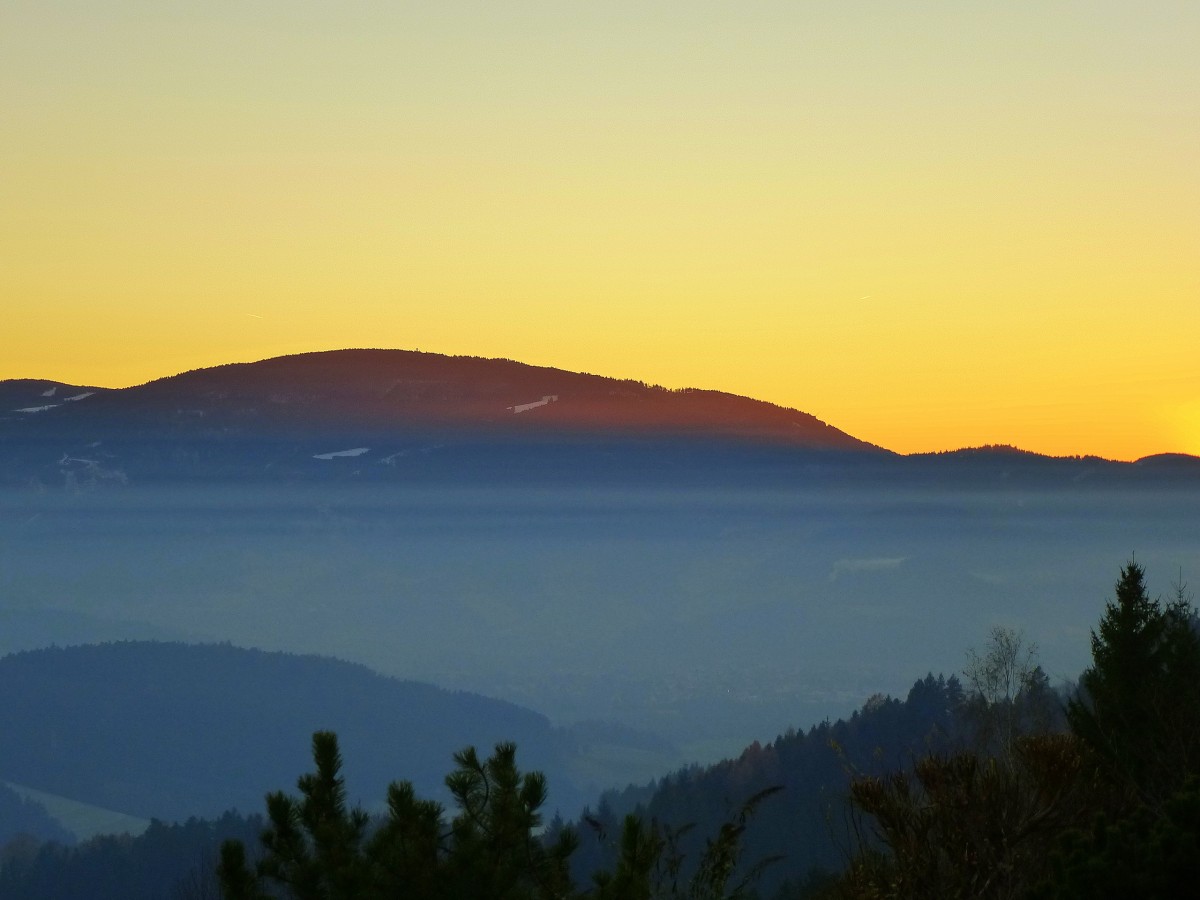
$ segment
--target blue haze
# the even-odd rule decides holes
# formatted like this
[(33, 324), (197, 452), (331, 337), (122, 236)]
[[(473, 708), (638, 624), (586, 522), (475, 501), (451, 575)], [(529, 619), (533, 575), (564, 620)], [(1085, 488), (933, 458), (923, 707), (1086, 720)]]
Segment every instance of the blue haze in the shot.
[(152, 486), (73, 493), (12, 490), (0, 493), (0, 651), (125, 637), (200, 640), (338, 656), (394, 675), (487, 694), (529, 705), (560, 724), (599, 719), (628, 724), (689, 748), (732, 749), (829, 716), (845, 715), (874, 692), (900, 692), (925, 671), (957, 672), (994, 623), (1024, 629), (1053, 680), (1073, 679), (1088, 660), (1088, 639), (1120, 566), (1135, 550), (1157, 593), (1170, 594), (1172, 580), (1200, 573), (1200, 489), (965, 488), (838, 483), (716, 487), (323, 485)]

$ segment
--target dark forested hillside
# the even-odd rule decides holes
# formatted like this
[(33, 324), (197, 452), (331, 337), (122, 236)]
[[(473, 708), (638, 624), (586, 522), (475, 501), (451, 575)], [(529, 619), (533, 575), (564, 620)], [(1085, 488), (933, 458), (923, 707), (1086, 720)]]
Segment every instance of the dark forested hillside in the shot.
[(132, 900), (136, 897), (157, 900), (214, 900), (218, 895), (216, 872), (219, 847), (224, 840), (256, 841), (264, 823), (260, 815), (244, 817), (228, 813), (212, 820), (191, 819), (183, 823), (167, 823), (156, 820), (140, 836), (118, 835), (100, 836), (74, 847), (52, 842), (39, 845), (29, 841), (16, 842), (5, 848), (0, 867), (0, 897), (45, 900)]
[(613, 866), (623, 817), (630, 812), (674, 827), (693, 826), (680, 845), (692, 860), (697, 858), (705, 840), (734, 816), (745, 800), (775, 785), (784, 789), (758, 806), (743, 835), (746, 864), (775, 855), (783, 858), (765, 872), (760, 886), (768, 892), (786, 878), (801, 879), (814, 867), (836, 871), (844, 864), (851, 841), (847, 802), (850, 780), (858, 774), (879, 774), (904, 766), (920, 754), (947, 749), (965, 738), (964, 691), (957, 678), (929, 675), (916, 682), (904, 700), (876, 695), (847, 719), (823, 723), (804, 731), (790, 731), (767, 744), (752, 743), (740, 756), (711, 766), (685, 769), (666, 777), (648, 789), (605, 793), (596, 808), (586, 810), (576, 826), (583, 840), (571, 863), (578, 881), (595, 870)]
[[(457, 746), (448, 726), (426, 730), (431, 721), (414, 712), (411, 730), (387, 737), (378, 722), (355, 717), (354, 708), (385, 710), (385, 688), (368, 689), (371, 676), (352, 666), (340, 674), (332, 661), (215, 647), (162, 644), (120, 644), (15, 655), (0, 662), (2, 683), (31, 685), (30, 672), (46, 661), (57, 663), (59, 689), (41, 687), (44, 701), (57, 695), (53, 726), (33, 734), (29, 743), (44, 749), (62, 766), (53, 735), (69, 736), (72, 744), (92, 747), (100, 768), (96, 782), (112, 782), (118, 773), (144, 769), (142, 790), (160, 789), (151, 774), (185, 798), (190, 774), (192, 802), (202, 809), (194, 787), (208, 779), (226, 779), (231, 786), (253, 781), (257, 799), (244, 808), (260, 810), (264, 790), (294, 784), (307, 741), (289, 736), (300, 708), (322, 705), (308, 693), (340, 697), (348, 710), (339, 716), (323, 708), (343, 729), (348, 784), (369, 787), (360, 796), (366, 805), (383, 794), (381, 784), (421, 772), (424, 766), (444, 775), (448, 756), (438, 752), (434, 763), (421, 762), (420, 751), (432, 745)], [(760, 805), (741, 839), (746, 864), (775, 854), (784, 858), (759, 880), (765, 896), (786, 879), (801, 880), (813, 867), (836, 871), (844, 864), (851, 841), (846, 801), (853, 776), (890, 771), (923, 753), (955, 746), (965, 734), (964, 693), (956, 678), (928, 676), (915, 683), (904, 701), (876, 695), (847, 719), (819, 724), (804, 732), (790, 731), (767, 745), (753, 744), (738, 757), (709, 767), (684, 769), (644, 789), (608, 793), (579, 819), (580, 846), (570, 861), (577, 884), (588, 884), (593, 871), (616, 869), (623, 815), (630, 812), (670, 826), (695, 825), (679, 847), (693, 861), (750, 796), (777, 785), (784, 789)], [(144, 837), (94, 839), (75, 851), (51, 845), (15, 852), (0, 884), (48, 897), (88, 897), (89, 878), (113, 886), (141, 884), (135, 871), (153, 867), (157, 885), (172, 884), (177, 897), (196, 868), (184, 849), (212, 851), (215, 831), (223, 830), (253, 849), (258, 839), (242, 820), (227, 816), (219, 822), (169, 827), (156, 821)], [(88, 789), (94, 801), (105, 800), (104, 787), (82, 777), (82, 762), (71, 772), (43, 765), (59, 791)], [(218, 681), (248, 684), (239, 697), (219, 684), (185, 693), (179, 684), (193, 683), (201, 670)], [(137, 749), (138, 733), (156, 728), (165, 757)], [(112, 699), (123, 688), (131, 688), (138, 701), (123, 713)], [(277, 688), (279, 678), (295, 677), (290, 711)], [(127, 735), (117, 749), (110, 743), (89, 744), (106, 730)], [(13, 759), (31, 777), (37, 771), (34, 752)], [(84, 675), (103, 673), (104, 688), (97, 690), (81, 685)], [(276, 679), (251, 678), (251, 670), (278, 666)], [(539, 758), (537, 735), (532, 732), (528, 754), (521, 748), (522, 760)], [(463, 698), (482, 716), (490, 714), (483, 698)], [(327, 679), (325, 689), (302, 675), (305, 667)], [(364, 741), (388, 747), (383, 754), (362, 751)], [(232, 704), (227, 721), (217, 724), (220, 704)], [(17, 744), (0, 734), (0, 753)], [(419, 793), (438, 797), (428, 778)], [(73, 730), (62, 725), (75, 717), (84, 723)], [(254, 711), (250, 719), (235, 711), (240, 707)], [(364, 779), (364, 769), (383, 778)]]
[(38, 840), (52, 840), (62, 842), (70, 842), (74, 837), (51, 817), (42, 805), (31, 800), (23, 798), (5, 784), (0, 783), (0, 848), (19, 835)]
[(969, 666), (993, 724), (986, 745), (921, 757), (908, 770), (854, 780), (850, 798), (868, 826), (837, 888), (840, 900), (935, 900), (968, 897), (984, 900), (1168, 900), (1195, 896), (1200, 877), (1200, 621), (1183, 581), (1176, 582), (1174, 598), (1165, 602), (1148, 594), (1143, 567), (1131, 559), (1121, 570), (1113, 595), (1091, 636), (1092, 660), (1066, 702), (1064, 730), (1025, 729), (1016, 713), (1022, 697), (1045, 695), (1045, 680), (1038, 669), (1027, 669), (999, 628), (984, 666)]
[(450, 754), (466, 745), (490, 746), (501, 739), (519, 741), (525, 758), (551, 776), (556, 803), (576, 802), (567, 789), (560, 742), (544, 716), (508, 703), (380, 676), (363, 667), (326, 658), (249, 650), (223, 645), (194, 646), (175, 643), (125, 642), (17, 653), (0, 660), (0, 779), (126, 813), (169, 820), (216, 814), (230, 808), (257, 810), (268, 787), (289, 784), (305, 766), (308, 738), (315, 729), (330, 728), (342, 735), (354, 794), (369, 799), (381, 798), (385, 785), (402, 772), (428, 794), (438, 796)]

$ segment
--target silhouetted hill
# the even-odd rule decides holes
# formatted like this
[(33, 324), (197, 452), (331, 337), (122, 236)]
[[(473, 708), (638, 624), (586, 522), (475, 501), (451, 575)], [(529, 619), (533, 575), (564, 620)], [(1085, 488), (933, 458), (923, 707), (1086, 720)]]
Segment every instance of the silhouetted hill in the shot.
[(1144, 487), (1178, 484), (1195, 485), (1200, 474), (1200, 458), (1183, 454), (1162, 454), (1143, 458), (1133, 462), (1116, 461), (1094, 456), (1049, 456), (1007, 445), (989, 445), (932, 453), (913, 454), (905, 457), (899, 471), (912, 481), (928, 484), (1039, 488), (1081, 487), (1130, 485)]
[(756, 400), (708, 390), (673, 391), (637, 382), (524, 364), (510, 360), (462, 357), (398, 350), (341, 350), (297, 355), (193, 371), (129, 389), (131, 403), (172, 416), (177, 403), (190, 404), (231, 421), (252, 419), (279, 427), (303, 426), (435, 427), (506, 432), (517, 435), (553, 433), (614, 434), (690, 434), (780, 441), (795, 446), (844, 449), (876, 449), (804, 413)]
[(1164, 472), (1168, 471), (1195, 476), (1200, 474), (1200, 456), (1177, 453), (1166, 453), (1148, 456), (1139, 459), (1133, 464), (1143, 469)]
[(29, 379), (0, 382), (0, 484), (74, 489), (168, 482), (262, 482), (292, 484), (319, 482), (598, 482), (699, 484), (831, 480), (990, 485), (1070, 485), (1097, 479), (1141, 484), (1195, 479), (1200, 467), (1177, 453), (1126, 464), (1092, 457), (1052, 458), (1002, 445), (902, 457), (851, 436), (803, 412), (713, 390), (679, 390), (510, 361), (397, 350), (337, 350), (194, 370), (125, 389), (97, 389)]
[(123, 390), (76, 391), (73, 402), (49, 402), (73, 389), (44, 382), (0, 383), (0, 447), (6, 462), (0, 477), (10, 482), (121, 484), (149, 479), (298, 480), (353, 474), (382, 478), (480, 470), (500, 471), (560, 465), (565, 453), (571, 470), (586, 469), (611, 464), (612, 459), (587, 457), (598, 445), (620, 456), (636, 445), (654, 444), (653, 456), (669, 444), (676, 456), (697, 444), (833, 452), (884, 452), (806, 414), (760, 401), (709, 390), (669, 390), (640, 383), (497, 360), (395, 350), (346, 350), (298, 355), (192, 371)]
[(527, 709), (477, 695), (383, 677), (364, 667), (328, 658), (247, 650), (224, 645), (124, 642), (17, 653), (0, 660), (0, 779), (135, 815), (168, 819), (215, 814), (232, 807), (257, 813), (267, 790), (292, 789), (297, 774), (309, 768), (311, 733), (321, 729), (335, 730), (341, 738), (351, 794), (376, 803), (392, 779), (411, 779), (424, 796), (442, 796), (442, 776), (452, 767), (451, 754), (469, 744), (488, 750), (499, 740), (517, 741), (525, 767), (544, 769), (559, 792), (556, 802), (574, 801), (561, 774), (564, 754), (546, 718)]

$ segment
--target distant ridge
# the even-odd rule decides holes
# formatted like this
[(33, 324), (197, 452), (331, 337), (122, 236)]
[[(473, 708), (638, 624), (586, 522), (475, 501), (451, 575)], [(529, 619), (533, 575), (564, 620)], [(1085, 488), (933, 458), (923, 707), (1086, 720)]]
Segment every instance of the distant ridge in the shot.
[(1142, 457), (1136, 461), (1135, 465), (1146, 468), (1173, 469), (1184, 471), (1200, 472), (1200, 456), (1181, 453), (1163, 453)]
[(564, 777), (564, 743), (541, 714), (500, 700), (382, 676), (363, 666), (327, 657), (244, 649), (232, 646), (128, 641), (28, 651), (0, 657), (0, 711), (7, 726), (0, 733), (0, 779), (137, 816), (183, 819), (191, 815), (216, 815), (233, 805), (245, 812), (259, 811), (265, 791), (290, 787), (308, 761), (309, 738), (314, 730), (331, 729), (341, 734), (352, 790), (373, 802), (393, 778), (410, 778), (424, 795), (438, 795), (453, 752), (469, 744), (486, 751), (498, 740), (517, 740), (527, 766), (551, 772), (563, 796), (570, 796)]
[(655, 477), (651, 473), (737, 471), (794, 460), (801, 454), (883, 458), (894, 454), (851, 436), (809, 414), (761, 401), (710, 390), (671, 390), (642, 383), (494, 359), (449, 356), (405, 350), (335, 350), (192, 370), (124, 389), (91, 389), (33, 380), (0, 382), (0, 483), (75, 488), (177, 480), (300, 482), (315, 479), (457, 479), (463, 477)]
[(965, 459), (998, 459), (1040, 461), (1088, 461), (1102, 463), (1115, 463), (1116, 461), (1093, 455), (1081, 455), (1053, 456), (1036, 452), (1008, 444), (988, 444), (978, 446), (939, 451), (909, 454), (909, 458), (916, 459), (950, 458)]
[(193, 370), (123, 389), (103, 389), (32, 379), (0, 381), (0, 484), (73, 489), (172, 481), (304, 483), (314, 481), (403, 481), (414, 483), (481, 481), (711, 484), (716, 482), (777, 483), (778, 478), (910, 478), (1012, 484), (1014, 479), (1043, 483), (1192, 480), (1200, 473), (1200, 461), (1184, 454), (1160, 454), (1131, 464), (1089, 456), (1051, 457), (1003, 444), (903, 456), (856, 438), (805, 412), (715, 390), (679, 389), (497, 359), (387, 349), (347, 349), (291, 355)]
[(973, 447), (967, 447), (950, 450), (909, 454), (909, 459), (934, 459), (938, 458), (983, 459), (1023, 459), (1033, 461), (1064, 462), (1085, 462), (1123, 466), (1132, 465), (1144, 467), (1175, 467), (1181, 469), (1200, 466), (1200, 456), (1183, 453), (1166, 453), (1154, 454), (1126, 463), (1094, 455), (1077, 455), (1055, 456), (1044, 454), (1007, 444), (990, 444)]
[(876, 451), (881, 449), (851, 436), (806, 413), (757, 400), (713, 390), (672, 390), (648, 384), (499, 359), (435, 354), (416, 351), (356, 349), (307, 353), (191, 371), (113, 393), (109, 400), (142, 404), (163, 411), (165, 404), (189, 401), (195, 404), (237, 408), (242, 415), (258, 415), (263, 422), (286, 423), (298, 421), (379, 426), (441, 426), (521, 433), (689, 434), (777, 441), (796, 446)]

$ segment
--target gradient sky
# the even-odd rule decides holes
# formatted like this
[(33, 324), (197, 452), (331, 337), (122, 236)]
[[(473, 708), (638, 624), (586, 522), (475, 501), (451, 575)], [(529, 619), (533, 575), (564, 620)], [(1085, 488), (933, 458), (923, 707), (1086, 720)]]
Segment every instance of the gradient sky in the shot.
[(1200, 2), (1172, 2), (678, 2), (403, 2), (5, 0), (0, 26), (0, 374), (118, 387), (197, 367), (309, 350), (368, 345), (500, 357), (670, 385), (712, 387), (799, 407), (859, 437), (904, 452), (1004, 442), (1051, 454), (1091, 453), (1126, 459), (1160, 451), (1200, 452)]

